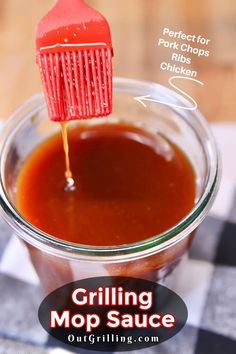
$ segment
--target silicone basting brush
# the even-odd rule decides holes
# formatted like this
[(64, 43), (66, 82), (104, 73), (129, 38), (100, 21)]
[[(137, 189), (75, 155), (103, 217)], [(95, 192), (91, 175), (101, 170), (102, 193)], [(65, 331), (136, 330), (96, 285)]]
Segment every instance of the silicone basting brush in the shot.
[(37, 26), (36, 35), (37, 63), (40, 69), (41, 78), (48, 110), (49, 116), (52, 121), (68, 121), (78, 119), (84, 119), (107, 116), (111, 113), (112, 107), (112, 58), (113, 54), (110, 30), (108, 23), (102, 15), (89, 6), (82, 0), (58, 0), (56, 4), (45, 17), (43, 17)]

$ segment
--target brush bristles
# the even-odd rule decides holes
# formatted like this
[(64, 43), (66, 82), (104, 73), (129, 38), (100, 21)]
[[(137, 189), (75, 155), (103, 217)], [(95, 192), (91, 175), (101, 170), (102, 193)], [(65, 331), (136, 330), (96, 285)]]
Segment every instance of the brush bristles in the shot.
[(84, 119), (107, 116), (111, 113), (112, 105), (112, 49), (97, 49), (95, 50), (85, 50), (68, 52), (40, 54), (38, 58), (38, 62), (40, 69), (48, 111), (50, 119), (56, 121), (80, 119)]

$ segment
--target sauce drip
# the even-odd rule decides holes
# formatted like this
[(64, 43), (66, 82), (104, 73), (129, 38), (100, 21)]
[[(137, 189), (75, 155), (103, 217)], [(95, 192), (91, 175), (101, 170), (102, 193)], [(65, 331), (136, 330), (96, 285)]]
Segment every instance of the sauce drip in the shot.
[(99, 246), (111, 246), (137, 242), (156, 235), (175, 225), (191, 210), (195, 202), (195, 175), (190, 163), (182, 151), (172, 143), (160, 135), (145, 131), (130, 125), (120, 124), (100, 124), (89, 127), (83, 126), (67, 130), (70, 144), (70, 160), (74, 181), (79, 187), (69, 193), (64, 189), (65, 175), (64, 153), (60, 134), (51, 137), (36, 148), (27, 159), (19, 172), (16, 195), (16, 206), (25, 219), (41, 230), (61, 239), (79, 244), (83, 244)]
[(67, 184), (65, 188), (68, 191), (73, 191), (75, 188), (75, 182), (73, 178), (72, 172), (70, 166), (69, 146), (68, 141), (67, 127), (67, 123), (65, 122), (60, 122), (62, 134), (64, 152), (65, 154), (65, 161), (66, 169), (65, 173), (66, 181)]

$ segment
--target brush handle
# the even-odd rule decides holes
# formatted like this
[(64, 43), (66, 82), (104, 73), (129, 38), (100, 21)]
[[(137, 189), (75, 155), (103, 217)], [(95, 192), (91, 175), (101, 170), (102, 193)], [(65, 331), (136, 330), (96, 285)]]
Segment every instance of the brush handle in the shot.
[[(36, 35), (36, 47), (38, 51), (46, 50), (52, 53), (52, 50), (56, 51), (65, 51), (70, 44), (70, 50), (82, 50), (82, 47), (78, 47), (78, 44), (82, 45), (85, 44), (87, 49), (88, 43), (95, 43), (102, 46), (102, 48), (111, 47), (111, 39), (109, 26), (105, 18), (97, 11), (90, 6), (83, 0), (57, 0), (56, 4), (42, 19), (37, 26)], [(75, 44), (77, 48), (72, 48)]]
[(52, 10), (54, 11), (55, 9), (55, 14), (60, 14), (60, 16), (68, 18), (74, 17), (72, 18), (77, 19), (76, 24), (79, 20), (83, 21), (84, 18), (85, 20), (87, 16), (92, 17), (94, 17), (94, 21), (98, 15), (98, 12), (90, 6), (83, 0), (57, 0), (56, 4)]
[(72, 5), (73, 3), (76, 6), (83, 4), (85, 4), (85, 1), (83, 0), (57, 0), (56, 4), (59, 5), (67, 6), (67, 7)]

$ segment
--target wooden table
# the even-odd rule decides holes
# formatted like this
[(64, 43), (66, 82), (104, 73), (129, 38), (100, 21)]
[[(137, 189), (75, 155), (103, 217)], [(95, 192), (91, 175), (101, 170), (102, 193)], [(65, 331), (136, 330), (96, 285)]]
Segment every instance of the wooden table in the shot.
[[(235, 0), (164, 0), (88, 0), (88, 2), (105, 14), (111, 25), (115, 53), (114, 66), (114, 74), (118, 76), (124, 76), (155, 81), (167, 85), (171, 74), (160, 70), (160, 63), (170, 57), (170, 50), (158, 47), (157, 43), (163, 29), (167, 26), (175, 31), (181, 30), (191, 34), (200, 34), (211, 39), (210, 46), (211, 53), (209, 58), (194, 58), (192, 64), (192, 68), (198, 71), (198, 79), (205, 83), (204, 88), (191, 82), (182, 83), (181, 88), (186, 89), (196, 99), (203, 114), (211, 121), (227, 120), (236, 122), (236, 5)], [(0, 116), (5, 117), (11, 112), (25, 99), (41, 89), (38, 72), (35, 64), (34, 47), (34, 27), (36, 22), (45, 12), (53, 2), (52, 0), (0, 0), (0, 44), (1, 48), (0, 61)]]

